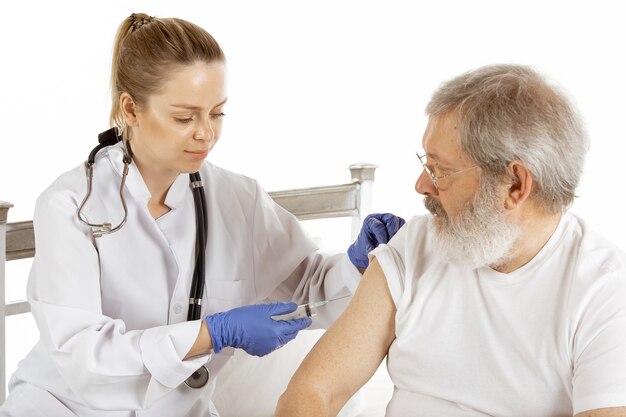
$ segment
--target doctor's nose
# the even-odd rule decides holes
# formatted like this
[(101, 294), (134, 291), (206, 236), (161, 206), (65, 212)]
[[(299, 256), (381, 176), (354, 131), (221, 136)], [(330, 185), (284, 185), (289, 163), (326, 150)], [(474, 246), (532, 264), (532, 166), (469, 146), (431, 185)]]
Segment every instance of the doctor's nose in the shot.
[(197, 127), (193, 135), (194, 139), (198, 140), (211, 141), (215, 139), (215, 131), (212, 125), (210, 120), (207, 120), (200, 123)]

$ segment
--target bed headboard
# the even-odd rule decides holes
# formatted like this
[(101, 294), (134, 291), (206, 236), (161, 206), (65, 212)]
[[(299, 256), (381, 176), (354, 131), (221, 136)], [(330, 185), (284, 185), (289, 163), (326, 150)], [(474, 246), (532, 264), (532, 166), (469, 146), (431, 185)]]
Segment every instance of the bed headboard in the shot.
[[(343, 217), (352, 217), (351, 238), (354, 240), (359, 232), (363, 218), (371, 212), (372, 188), (377, 165), (363, 163), (350, 165), (349, 169), (351, 173), (351, 181), (344, 184), (277, 191), (269, 193), (274, 200), (301, 220), (306, 220)], [(6, 390), (6, 348), (5, 317), (30, 312), (30, 306), (26, 300), (5, 302), (5, 265), (6, 261), (30, 258), (35, 255), (35, 241), (32, 221), (27, 221), (7, 223), (8, 211), (14, 205), (0, 200), (0, 301), (0, 366), (0, 404), (4, 401)]]

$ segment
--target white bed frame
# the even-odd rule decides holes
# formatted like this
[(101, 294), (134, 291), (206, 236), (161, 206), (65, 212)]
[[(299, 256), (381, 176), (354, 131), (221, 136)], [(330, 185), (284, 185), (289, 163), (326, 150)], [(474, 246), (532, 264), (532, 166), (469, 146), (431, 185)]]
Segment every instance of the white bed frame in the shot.
[[(355, 239), (361, 227), (363, 218), (371, 212), (372, 190), (376, 165), (368, 164), (354, 164), (349, 167), (351, 174), (351, 182), (346, 184), (279, 191), (269, 193), (276, 202), (292, 213), (300, 220), (306, 220), (343, 217), (352, 217), (351, 239)], [(27, 221), (7, 223), (8, 211), (14, 205), (0, 200), (0, 300), (4, 301), (0, 305), (0, 404), (4, 401), (6, 390), (6, 345), (5, 320), (7, 316), (29, 313), (31, 308), (26, 300), (5, 302), (5, 263), (9, 261), (34, 257), (35, 251), (35, 241), (32, 221)]]

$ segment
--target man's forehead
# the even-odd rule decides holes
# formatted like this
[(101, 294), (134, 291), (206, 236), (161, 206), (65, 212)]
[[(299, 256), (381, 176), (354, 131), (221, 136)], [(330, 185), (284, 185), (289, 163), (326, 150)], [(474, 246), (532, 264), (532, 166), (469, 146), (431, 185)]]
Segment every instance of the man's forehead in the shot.
[(467, 158), (461, 150), (459, 142), (459, 127), (457, 118), (451, 113), (444, 114), (430, 117), (428, 123), (423, 139), (422, 145), (427, 156), (439, 162), (454, 163)]

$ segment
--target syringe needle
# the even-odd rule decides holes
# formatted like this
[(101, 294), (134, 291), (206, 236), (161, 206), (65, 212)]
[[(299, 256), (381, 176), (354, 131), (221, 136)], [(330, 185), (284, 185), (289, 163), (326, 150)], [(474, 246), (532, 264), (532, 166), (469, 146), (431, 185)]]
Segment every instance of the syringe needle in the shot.
[(340, 297), (334, 299), (311, 302), (305, 304), (299, 305), (295, 311), (287, 314), (272, 316), (272, 319), (277, 320), (291, 320), (299, 318), (310, 317), (317, 315), (316, 308), (323, 306), (330, 302), (346, 298), (352, 295), (347, 295)]
[(350, 294), (343, 296), (339, 297), (329, 300), (327, 300), (327, 302), (336, 301), (342, 299), (347, 298), (352, 296), (352, 294)]

